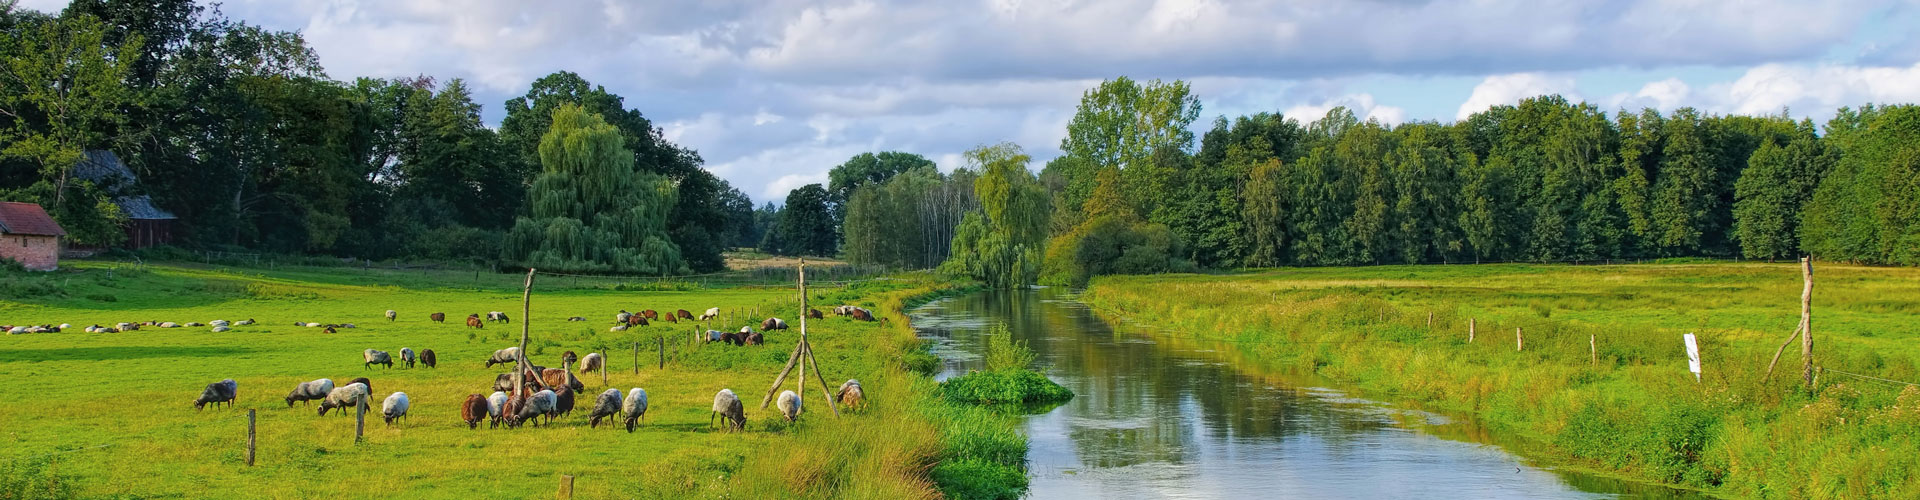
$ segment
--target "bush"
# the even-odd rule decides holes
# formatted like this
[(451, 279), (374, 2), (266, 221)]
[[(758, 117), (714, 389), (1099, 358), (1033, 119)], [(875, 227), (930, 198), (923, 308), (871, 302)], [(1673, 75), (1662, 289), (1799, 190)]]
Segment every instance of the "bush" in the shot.
[(976, 459), (943, 460), (933, 468), (930, 475), (946, 497), (956, 499), (1017, 499), (1023, 496), (1029, 483), (1023, 469)]
[(953, 378), (941, 383), (939, 393), (949, 401), (976, 404), (1042, 404), (1063, 402), (1071, 399), (1074, 395), (1072, 391), (1031, 370), (1011, 370), (976, 372)]

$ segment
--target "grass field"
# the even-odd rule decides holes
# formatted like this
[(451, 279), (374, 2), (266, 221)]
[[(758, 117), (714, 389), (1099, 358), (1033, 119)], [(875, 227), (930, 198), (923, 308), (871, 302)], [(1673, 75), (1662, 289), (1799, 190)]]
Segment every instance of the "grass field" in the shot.
[[(1158, 327), (1181, 338), (1221, 342), (1268, 369), (1332, 379), (1379, 398), (1476, 416), (1488, 429), (1529, 440), (1526, 453), (1548, 461), (1745, 498), (1912, 498), (1920, 495), (1920, 387), (1856, 377), (1843, 372), (1901, 381), (1920, 381), (1920, 269), (1817, 264), (1814, 300), (1815, 364), (1826, 369), (1811, 394), (1800, 389), (1798, 342), (1782, 357), (1780, 372), (1763, 381), (1767, 360), (1798, 322), (1801, 278), (1794, 264), (1686, 263), (1630, 266), (1501, 265), (1283, 269), (1240, 274), (1108, 277), (1097, 279), (1081, 298), (1111, 316)], [(1681, 334), (1699, 334), (1704, 366), (1703, 383), (1688, 372)], [(1516, 347), (1515, 328), (1524, 331), (1524, 351)], [(1467, 340), (1470, 320), (1477, 339)]]
[[(129, 266), (125, 263), (69, 262), (61, 273), (0, 276), (0, 324), (74, 324), (64, 333), (0, 336), (0, 376), (17, 382), (0, 395), (0, 424), (6, 485), (41, 487), (52, 476), (81, 496), (264, 498), (389, 498), (404, 492), (410, 497), (523, 498), (553, 496), (562, 474), (576, 476), (575, 497), (809, 497), (920, 498), (937, 494), (927, 472), (942, 452), (942, 427), (922, 410), (933, 383), (900, 368), (915, 339), (895, 310), (903, 299), (941, 286), (930, 281), (881, 280), (812, 291), (814, 305), (859, 304), (893, 320), (889, 323), (859, 323), (837, 317), (811, 321), (808, 329), (829, 385), (860, 378), (874, 404), (836, 419), (824, 405), (817, 382), (808, 381), (806, 414), (792, 426), (757, 406), (799, 335), (792, 289), (749, 287), (692, 291), (680, 283), (626, 284), (586, 279), (536, 278), (531, 316), (521, 317), (519, 276), (454, 272), (311, 268), (247, 269), (185, 265)], [(604, 347), (610, 359), (606, 383), (591, 373), (573, 414), (546, 428), (469, 430), (459, 418), (458, 404), (469, 394), (488, 394), (497, 369), (482, 368), (488, 353), (516, 344), (522, 324), (531, 324), (530, 360), (557, 368), (561, 351), (587, 352)], [(316, 416), (315, 409), (281, 399), (299, 382), (325, 377), (340, 383), (360, 375), (372, 379), (375, 404), (395, 390), (409, 393), (414, 406), (404, 425), (391, 429), (370, 414), (364, 443), (355, 445), (353, 417)], [(770, 333), (764, 347), (691, 344), (688, 323), (607, 332), (614, 312), (645, 309), (702, 311), (717, 306), (734, 318), (715, 329), (738, 329), (754, 311), (785, 318), (797, 329)], [(588, 429), (585, 415), (594, 395), (607, 388), (646, 388), (652, 402), (642, 429), (632, 434), (610, 428)], [(253, 318), (259, 323), (216, 334), (203, 327), (102, 334), (80, 333), (82, 325), (148, 321), (199, 322)], [(734, 434), (708, 430), (708, 406), (720, 388), (732, 388), (747, 403), (748, 431)], [(396, 353), (401, 347), (438, 352), (439, 368), (359, 368), (361, 349), (374, 348)], [(235, 378), (240, 396), (236, 407), (195, 411), (189, 403), (207, 382)], [(258, 409), (258, 465), (244, 465), (245, 413)], [(462, 321), (467, 314), (505, 310), (516, 322), (471, 330)], [(357, 327), (327, 334), (294, 322), (355, 323)], [(446, 312), (446, 324), (429, 322), (430, 312)], [(381, 316), (389, 308), (401, 313), (391, 324)], [(666, 346), (666, 367), (659, 368), (661, 338)], [(635, 342), (640, 343), (638, 375), (633, 363)]]

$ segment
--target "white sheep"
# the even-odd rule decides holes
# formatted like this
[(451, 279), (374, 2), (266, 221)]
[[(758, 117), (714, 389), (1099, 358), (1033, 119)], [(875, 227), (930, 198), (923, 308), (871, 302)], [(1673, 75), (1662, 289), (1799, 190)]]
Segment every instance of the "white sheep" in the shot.
[(296, 400), (304, 402), (327, 397), (329, 393), (335, 389), (335, 384), (331, 379), (323, 378), (298, 384), (295, 389), (286, 396), (286, 403), (290, 408)]
[(218, 327), (229, 326), (231, 323), (226, 320), (217, 320), (219, 319), (208, 322), (210, 326)]
[(407, 395), (403, 392), (395, 392), (385, 399), (382, 406), (382, 416), (386, 423), (391, 427), (400, 419), (406, 415), (410, 407), (410, 401)]
[(609, 332), (620, 332), (625, 331), (629, 329), (628, 325), (623, 323), (609, 328)]
[(415, 352), (404, 346), (400, 351), (401, 362), (403, 362), (406, 368), (413, 368), (417, 359)]
[(397, 312), (394, 310), (386, 310), (385, 313), (385, 317), (391, 322), (395, 321), (397, 317)]
[(221, 333), (230, 331), (231, 329), (230, 327), (223, 325), (213, 327), (211, 331), (214, 333)]
[(619, 323), (624, 324), (628, 322), (632, 314), (624, 310), (622, 310), (615, 315), (616, 322)]
[(802, 400), (797, 394), (790, 390), (781, 392), (776, 401), (777, 406), (783, 415), (790, 423), (795, 421), (802, 411)]
[(597, 424), (604, 418), (611, 422), (612, 418), (622, 410), (622, 393), (617, 389), (609, 388), (596, 397), (595, 405), (590, 411), (590, 428), (597, 428)]
[(605, 359), (601, 354), (597, 353), (590, 353), (583, 357), (580, 364), (579, 373), (586, 374), (603, 368), (605, 363)]
[(487, 314), (487, 321), (497, 321), (511, 323), (511, 319), (504, 312), (496, 311), (492, 311)]
[(485, 364), (488, 369), (497, 364), (515, 364), (520, 358), (520, 349), (517, 347), (510, 347), (494, 351)]
[(633, 432), (638, 421), (642, 419), (648, 408), (648, 396), (644, 390), (636, 387), (629, 392), (622, 403), (622, 410), (625, 415), (625, 422), (628, 432)]
[(528, 397), (515, 414), (511, 416), (510, 427), (517, 427), (531, 419), (536, 425), (540, 425), (539, 416), (548, 415), (548, 424), (551, 420), (551, 414), (557, 406), (557, 395), (551, 390), (542, 390)]
[(243, 326), (255, 324), (255, 321), (252, 319), (248, 319), (246, 320), (242, 320), (233, 324), (236, 326)]
[(700, 316), (699, 320), (704, 321), (717, 318), (720, 316), (720, 309), (717, 307), (707, 309), (704, 314)]
[(715, 395), (710, 416), (710, 428), (713, 428), (713, 416), (719, 416), (725, 420), (728, 430), (732, 431), (743, 430), (745, 422), (743, 406), (737, 396), (729, 389), (722, 389)]
[(372, 349), (366, 349), (363, 353), (364, 362), (363, 369), (369, 367), (373, 364), (383, 364), (386, 368), (391, 368), (393, 364), (391, 357), (388, 352)]
[(856, 408), (861, 407), (864, 403), (864, 394), (863, 389), (860, 383), (857, 379), (849, 379), (840, 386), (836, 394), (835, 398), (841, 406), (849, 408)]
[(323, 416), (332, 408), (346, 408), (350, 406), (363, 406), (367, 404), (366, 400), (370, 394), (370, 389), (366, 384), (356, 382), (331, 390), (319, 406), (318, 411), (319, 415)]

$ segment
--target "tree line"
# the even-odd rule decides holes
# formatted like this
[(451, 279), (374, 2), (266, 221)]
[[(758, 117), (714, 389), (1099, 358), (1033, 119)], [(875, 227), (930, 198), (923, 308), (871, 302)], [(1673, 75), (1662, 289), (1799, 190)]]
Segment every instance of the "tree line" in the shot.
[[(1607, 112), (1551, 94), (1491, 108), (1454, 123), (1415, 122), (1389, 127), (1338, 107), (1307, 123), (1274, 112), (1218, 119), (1196, 140), (1190, 129), (1201, 108), (1185, 83), (1118, 79), (1086, 91), (1061, 145), (1062, 154), (1033, 175), (1018, 147), (1005, 143), (969, 152), (971, 167), (954, 175), (973, 184), (973, 204), (958, 221), (936, 219), (938, 228), (953, 227), (946, 269), (997, 284), (1081, 284), (1094, 275), (1247, 267), (1528, 261), (1553, 262), (1679, 257), (1814, 258), (1872, 264), (1920, 265), (1920, 107), (1906, 105), (1842, 108), (1822, 128), (1788, 115), (1712, 115), (1692, 109)], [(879, 175), (854, 183), (847, 209), (844, 253), (850, 260), (922, 267), (927, 264), (874, 249), (899, 247), (896, 223), (917, 219), (918, 204), (888, 202), (897, 182), (925, 187), (926, 181)]]
[[(70, 244), (107, 247), (120, 241), (126, 216), (110, 200), (126, 186), (105, 186), (74, 177), (75, 166), (88, 149), (116, 151), (140, 179), (136, 190), (179, 217), (176, 244), (208, 248), (339, 255), (360, 258), (466, 259), (567, 270), (653, 274), (721, 269), (723, 248), (758, 244), (757, 213), (748, 196), (703, 169), (698, 153), (665, 140), (659, 128), (619, 96), (570, 72), (560, 71), (532, 81), (525, 95), (508, 100), (499, 130), (487, 128), (465, 82), (430, 77), (330, 79), (299, 34), (255, 27), (189, 0), (77, 0), (57, 15), (25, 10), (8, 0), (0, 5), (0, 199), (40, 202), (70, 233)], [(572, 108), (564, 135), (552, 137), (564, 111)]]

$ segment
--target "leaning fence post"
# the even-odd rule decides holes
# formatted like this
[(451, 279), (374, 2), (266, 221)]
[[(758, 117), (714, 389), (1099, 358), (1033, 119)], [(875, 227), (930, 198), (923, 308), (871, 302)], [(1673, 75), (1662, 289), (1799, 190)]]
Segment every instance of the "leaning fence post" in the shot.
[(1521, 327), (1516, 327), (1516, 351), (1524, 351), (1524, 346), (1523, 331)]
[(249, 467), (253, 466), (255, 462), (256, 434), (255, 430), (256, 424), (256, 409), (249, 409), (248, 413), (246, 462)]
[(362, 396), (357, 405), (355, 432), (355, 441), (357, 445), (363, 441), (365, 415), (369, 404), (366, 401), (366, 397)]
[(659, 343), (658, 347), (659, 359), (659, 368), (664, 369), (665, 352), (664, 351), (664, 335), (657, 339)]
[(1469, 318), (1469, 343), (1473, 343), (1475, 339), (1476, 327), (1476, 318)]

